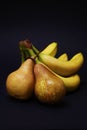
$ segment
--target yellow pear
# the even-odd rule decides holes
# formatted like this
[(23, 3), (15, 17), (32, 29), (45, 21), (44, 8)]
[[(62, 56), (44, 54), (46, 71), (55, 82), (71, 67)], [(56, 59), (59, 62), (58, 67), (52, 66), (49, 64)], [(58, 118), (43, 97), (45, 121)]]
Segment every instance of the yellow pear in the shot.
[(34, 91), (37, 98), (40, 102), (49, 104), (53, 104), (59, 102), (61, 100), (62, 100), (66, 93), (66, 90), (63, 82), (59, 77), (55, 75), (56, 74), (52, 72), (54, 71), (52, 71), (46, 66), (41, 63), (39, 64), (38, 62), (36, 65), (35, 63), (34, 69), (35, 79), (36, 77), (35, 87)]
[(27, 99), (31, 97), (33, 93), (34, 89), (35, 80), (34, 75), (34, 61), (31, 59), (26, 59), (17, 70), (14, 71), (7, 76), (6, 83), (6, 89), (9, 95), (18, 99)]

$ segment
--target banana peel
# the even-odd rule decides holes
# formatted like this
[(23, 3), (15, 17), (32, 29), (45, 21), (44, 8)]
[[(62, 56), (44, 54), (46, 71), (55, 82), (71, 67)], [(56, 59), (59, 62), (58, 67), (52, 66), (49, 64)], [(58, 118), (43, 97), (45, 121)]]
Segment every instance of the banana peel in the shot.
[(84, 61), (84, 57), (82, 53), (80, 52), (76, 54), (72, 57), (72, 59), (65, 62), (61, 60), (59, 60), (56, 58), (49, 55), (48, 55), (41, 53), (38, 55), (40, 61), (44, 63), (46, 65), (56, 73), (62, 76), (69, 76), (77, 72), (82, 66)]

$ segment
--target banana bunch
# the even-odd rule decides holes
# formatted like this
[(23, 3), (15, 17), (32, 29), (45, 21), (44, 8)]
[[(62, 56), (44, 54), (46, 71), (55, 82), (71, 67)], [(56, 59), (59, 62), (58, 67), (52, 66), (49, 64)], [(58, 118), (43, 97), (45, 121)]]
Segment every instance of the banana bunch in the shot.
[(64, 53), (58, 57), (56, 57), (56, 55), (58, 52), (58, 43), (56, 42), (52, 42), (46, 46), (42, 51), (39, 51), (32, 43), (32, 47), (31, 49), (27, 48), (29, 49), (29, 53), (32, 53), (29, 55), (34, 56), (35, 56), (36, 53), (37, 58), (38, 56), (39, 61), (46, 65), (49, 69), (50, 69), (61, 79), (62, 79), (65, 85), (67, 92), (70, 92), (76, 90), (78, 88), (81, 81), (80, 79), (80, 75), (77, 73), (82, 66), (84, 62), (84, 57), (82, 53), (80, 52), (79, 52), (76, 54), (70, 59), (68, 57), (67, 53)]

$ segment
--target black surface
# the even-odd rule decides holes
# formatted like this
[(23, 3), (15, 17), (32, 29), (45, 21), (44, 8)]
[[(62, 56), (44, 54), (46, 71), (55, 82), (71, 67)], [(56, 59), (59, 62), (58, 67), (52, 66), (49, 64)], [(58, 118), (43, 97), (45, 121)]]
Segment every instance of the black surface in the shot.
[[(86, 67), (87, 61), (86, 57), (87, 55), (87, 9), (85, 3), (77, 2), (63, 2), (57, 3), (57, 1), (47, 2), (40, 1), (38, 2), (26, 3), (20, 2), (22, 3), (8, 3), (0, 4), (0, 61), (0, 129), (9, 128), (23, 128), (28, 129), (32, 128), (36, 129), (40, 128), (41, 129), (83, 129), (87, 128), (87, 65)], [(49, 43), (53, 41), (57, 41), (59, 45), (59, 51), (58, 55), (59, 55), (65, 52), (69, 55), (69, 59), (75, 54), (80, 51), (84, 54), (85, 60), (83, 67), (80, 69), (79, 73), (81, 77), (81, 83), (79, 89), (75, 92), (65, 96), (64, 100), (61, 104), (54, 106), (49, 106), (39, 103), (36, 99), (32, 98), (31, 100), (25, 102), (21, 102), (17, 100), (10, 99), (7, 94), (5, 87), (5, 83), (7, 75), (11, 72), (16, 69), (20, 66), (20, 54), (18, 44), (20, 40), (23, 40), (27, 38), (29, 39), (40, 49), (47, 45)]]

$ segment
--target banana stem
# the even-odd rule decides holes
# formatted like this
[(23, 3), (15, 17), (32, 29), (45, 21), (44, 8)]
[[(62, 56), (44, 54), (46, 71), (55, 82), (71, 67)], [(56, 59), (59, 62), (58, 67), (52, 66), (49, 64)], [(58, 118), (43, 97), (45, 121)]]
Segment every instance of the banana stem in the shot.
[(24, 54), (23, 47), (21, 46), (19, 46), (20, 51), (21, 55), (21, 62), (22, 64), (25, 60), (25, 56)]
[(37, 64), (41, 63), (37, 57), (36, 58), (35, 60)]
[(41, 63), (38, 58), (38, 54), (40, 53), (38, 49), (28, 40), (23, 40), (25, 41), (20, 41), (19, 44), (21, 53), (21, 57), (22, 63), (28, 58), (29, 58), (29, 57), (34, 59), (36, 63)]
[(39, 52), (39, 51), (32, 43), (32, 48), (35, 53), (38, 54)]
[(26, 48), (28, 52), (31, 57), (36, 57), (36, 55), (34, 51), (33, 50), (33, 49)]
[[(41, 63), (38, 58), (38, 54), (35, 54), (34, 50), (29, 48), (25, 48), (28, 50), (30, 57), (34, 59), (36, 63)], [(38, 50), (38, 52), (39, 52), (39, 51)]]
[(25, 59), (29, 58), (30, 56), (30, 54), (28, 50), (24, 47), (23, 46), (24, 56), (25, 54)]

